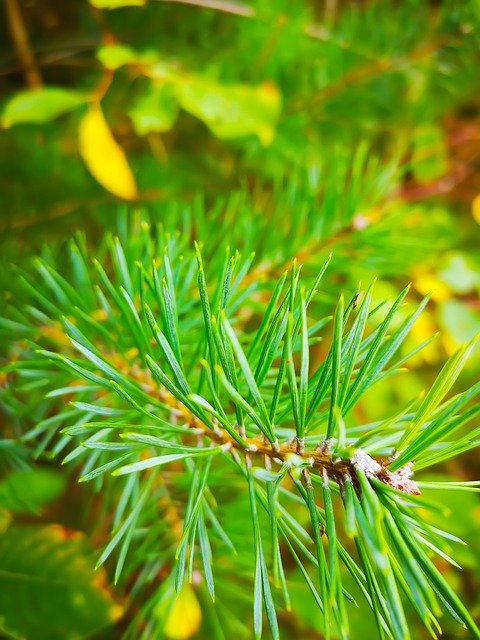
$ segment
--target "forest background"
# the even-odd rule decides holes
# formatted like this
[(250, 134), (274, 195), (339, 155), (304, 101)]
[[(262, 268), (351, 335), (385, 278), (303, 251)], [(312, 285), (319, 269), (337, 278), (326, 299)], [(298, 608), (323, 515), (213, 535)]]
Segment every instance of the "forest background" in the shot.
[[(198, 210), (198, 217), (222, 216), (237, 225), (238, 249), (248, 250), (254, 234), (260, 234), (267, 249), (262, 263), (266, 278), (278, 245), (290, 246), (290, 257), (305, 263), (333, 252), (323, 303), (332, 310), (339, 288), (348, 291), (377, 277), (376, 298), (396, 297), (409, 281), (414, 300), (431, 291), (431, 301), (413, 328), (410, 347), (439, 331), (439, 337), (411, 360), (409, 374), (398, 384), (388, 377), (362, 399), (363, 419), (373, 422), (429, 385), (447, 357), (480, 332), (480, 4), (474, 0), (287, 1), (157, 0), (4, 0), (0, 25), (0, 225), (2, 262), (28, 265), (46, 244), (52, 252), (77, 230), (83, 230), (93, 246), (103, 232), (118, 229), (117, 212), (147, 211), (153, 220), (182, 218), (186, 209)], [(41, 455), (26, 485), (21, 470), (5, 466), (0, 486), (0, 529), (16, 528), (15, 536), (24, 536), (27, 550), (34, 535), (68, 536), (70, 531), (85, 531), (73, 550), (94, 605), (79, 602), (71, 637), (86, 637), (114, 617), (122, 627), (125, 592), (112, 588), (110, 575), (93, 582), (91, 575), (98, 539), (91, 539), (90, 488), (77, 485), (68, 467), (61, 471)], [(469, 543), (458, 555), (463, 572), (446, 563), (440, 567), (478, 621), (480, 617), (480, 506), (476, 493), (459, 493), (437, 517), (440, 524), (447, 517), (451, 531)], [(470, 452), (438, 467), (438, 478), (479, 479), (478, 453)], [(321, 637), (308, 611), (298, 608), (284, 624), (291, 637)], [(314, 210), (319, 222), (308, 244), (297, 244), (296, 211)], [(39, 610), (38, 625), (22, 631), (28, 639), (50, 638), (48, 614)], [(478, 350), (457, 384), (459, 390), (478, 380)], [(3, 417), (6, 437), (29, 421), (26, 409), (12, 428), (10, 411)], [(353, 627), (351, 639), (366, 637), (368, 618)], [(93, 637), (118, 637), (114, 624)], [(452, 623), (448, 638), (464, 637)], [(277, 235), (276, 223), (291, 219)], [(198, 632), (194, 623), (187, 633)]]

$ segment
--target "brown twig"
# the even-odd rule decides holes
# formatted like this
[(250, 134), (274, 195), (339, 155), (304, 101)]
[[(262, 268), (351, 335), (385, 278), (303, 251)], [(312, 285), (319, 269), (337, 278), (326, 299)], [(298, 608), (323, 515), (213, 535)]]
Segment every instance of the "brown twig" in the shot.
[(25, 80), (27, 87), (31, 89), (40, 88), (43, 83), (32, 49), (29, 42), (28, 34), (22, 14), (19, 6), (17, 0), (5, 0), (6, 17), (16, 55)]
[(229, 452), (236, 461), (243, 459), (248, 463), (258, 459), (258, 464), (270, 469), (273, 463), (280, 465), (286, 463), (295, 467), (299, 461), (306, 463), (311, 470), (321, 475), (325, 470), (331, 479), (343, 486), (345, 476), (356, 478), (356, 468), (362, 468), (370, 478), (374, 477), (382, 482), (408, 494), (417, 494), (421, 492), (415, 482), (411, 479), (411, 464), (406, 465), (395, 472), (389, 472), (388, 467), (391, 459), (374, 459), (358, 448), (352, 458), (340, 458), (332, 454), (329, 441), (324, 441), (306, 450), (303, 441), (299, 444), (297, 438), (281, 444), (268, 442), (263, 435), (250, 438), (242, 435), (243, 447), (214, 421), (214, 429), (202, 422), (195, 416), (164, 387), (157, 388), (149, 372), (136, 365), (132, 366), (118, 354), (113, 363), (124, 374), (137, 381), (145, 392), (157, 398), (165, 405), (189, 427), (196, 438), (202, 437), (210, 442), (223, 447), (225, 452)]
[[(117, 352), (110, 352), (109, 363), (124, 375), (138, 384), (144, 392), (161, 403), (170, 413), (174, 420), (189, 428), (198, 445), (202, 439), (219, 446), (238, 463), (243, 459), (247, 465), (252, 463), (253, 459), (258, 460), (258, 464), (270, 468), (275, 464), (279, 466), (286, 464), (293, 469), (301, 467), (310, 469), (321, 476), (324, 472), (339, 485), (343, 485), (346, 477), (355, 478), (358, 469), (364, 472), (367, 477), (376, 479), (402, 492), (415, 495), (421, 492), (411, 477), (411, 462), (392, 472), (387, 469), (393, 458), (371, 458), (362, 448), (357, 448), (351, 457), (342, 458), (332, 451), (332, 441), (324, 440), (305, 448), (304, 441), (294, 438), (285, 442), (270, 442), (262, 435), (246, 437), (242, 428), (236, 429), (240, 434), (240, 440), (234, 437), (213, 418), (210, 425), (206, 424), (197, 417), (165, 387), (156, 383), (148, 369), (144, 369), (136, 360), (137, 353), (134, 349), (127, 357)], [(43, 327), (44, 336), (47, 327)]]

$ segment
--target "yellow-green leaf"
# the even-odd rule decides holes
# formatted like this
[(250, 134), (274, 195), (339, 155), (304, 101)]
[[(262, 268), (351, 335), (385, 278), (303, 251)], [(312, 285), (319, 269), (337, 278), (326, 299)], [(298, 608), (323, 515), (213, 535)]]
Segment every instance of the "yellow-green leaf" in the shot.
[(420, 182), (428, 182), (437, 179), (446, 173), (448, 169), (448, 159), (445, 138), (442, 129), (434, 125), (424, 125), (416, 129), (413, 133), (413, 152), (411, 162), (411, 169), (416, 179)]
[(92, 5), (97, 8), (102, 9), (113, 9), (122, 7), (135, 6), (142, 6), (146, 4), (146, 0), (89, 0)]
[(456, 300), (449, 300), (439, 305), (438, 314), (439, 312), (439, 322), (440, 326), (448, 335), (453, 344), (453, 349), (464, 343), (471, 340), (480, 333), (480, 314), (463, 302)]
[(10, 526), (0, 537), (0, 636), (4, 632), (10, 637), (32, 640), (73, 640), (87, 637), (120, 617), (123, 609), (115, 603), (107, 589), (105, 572), (94, 572), (94, 556), (83, 533), (68, 531), (58, 525), (38, 526)]
[(204, 122), (216, 136), (222, 139), (231, 139), (253, 134), (257, 136), (263, 145), (271, 144), (275, 134), (275, 129), (281, 110), (281, 95), (279, 91), (273, 84), (267, 83), (256, 86), (250, 86), (241, 84), (229, 85), (223, 85), (211, 79), (200, 76), (183, 77), (176, 87), (176, 94), (181, 107)]
[(76, 91), (53, 87), (43, 88), (25, 91), (16, 94), (8, 101), (3, 110), (1, 122), (3, 127), (9, 127), (15, 124), (22, 123), (32, 123), (41, 124), (49, 121), (65, 113), (74, 109), (87, 101), (86, 95), (80, 92)]
[(438, 276), (448, 287), (452, 291), (461, 295), (465, 295), (475, 290), (475, 288), (480, 286), (480, 270), (472, 260), (465, 253), (457, 252), (450, 252), (445, 258), (444, 262), (438, 272)]
[(179, 111), (178, 104), (174, 94), (172, 86), (168, 84), (162, 84), (160, 85), (152, 85), (149, 91), (145, 95), (141, 96), (130, 110), (129, 114), (136, 132), (140, 135), (144, 135), (150, 132), (166, 132), (172, 128), (176, 120)]
[(154, 51), (139, 52), (129, 46), (121, 44), (109, 44), (101, 47), (97, 50), (96, 55), (99, 61), (108, 69), (115, 70), (125, 65), (132, 64), (143, 64), (150, 65), (157, 61), (158, 57), (157, 53)]
[(99, 104), (93, 104), (82, 119), (79, 126), (79, 151), (87, 167), (95, 179), (106, 189), (117, 196), (126, 199), (135, 199), (137, 192), (135, 180), (123, 150), (115, 140), (105, 119)]

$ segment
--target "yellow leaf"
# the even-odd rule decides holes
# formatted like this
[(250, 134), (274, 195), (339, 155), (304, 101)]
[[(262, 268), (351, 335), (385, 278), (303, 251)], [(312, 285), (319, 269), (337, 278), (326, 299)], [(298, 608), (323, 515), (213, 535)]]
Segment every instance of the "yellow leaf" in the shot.
[(121, 7), (132, 6), (144, 6), (147, 0), (90, 0), (90, 4), (97, 8), (102, 9), (113, 9)]
[(91, 174), (103, 187), (115, 195), (128, 200), (136, 198), (137, 192), (135, 181), (123, 150), (115, 140), (101, 110), (100, 105), (94, 103), (82, 119), (79, 126), (79, 152)]
[(416, 290), (423, 295), (430, 293), (433, 300), (437, 302), (441, 302), (450, 298), (451, 294), (450, 290), (446, 284), (441, 280), (440, 280), (436, 274), (429, 272), (423, 272), (414, 276), (413, 280)]
[(202, 616), (201, 609), (194, 591), (190, 584), (185, 583), (173, 603), (165, 623), (164, 630), (164, 634), (171, 640), (187, 640), (193, 636), (198, 630), (200, 626)]
[(479, 225), (480, 223), (480, 194), (474, 198), (474, 199), (472, 203), (472, 215), (475, 220)]
[[(437, 327), (430, 313), (424, 311), (417, 319), (411, 330), (405, 345), (405, 351), (407, 352), (436, 333)], [(429, 363), (435, 363), (438, 359), (440, 354), (438, 345), (435, 341), (430, 343), (408, 361), (409, 365), (414, 366), (418, 365), (424, 362)]]

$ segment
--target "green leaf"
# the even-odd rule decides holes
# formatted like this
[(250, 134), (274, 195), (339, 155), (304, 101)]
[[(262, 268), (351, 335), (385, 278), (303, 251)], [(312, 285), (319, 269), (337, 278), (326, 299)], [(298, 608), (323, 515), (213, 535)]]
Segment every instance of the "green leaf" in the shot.
[(454, 480), (450, 481), (422, 481), (416, 482), (421, 489), (447, 490), (461, 491), (476, 492), (480, 492), (480, 481), (457, 481)]
[[(264, 336), (264, 333), (267, 327), (271, 322), (272, 317), (275, 315), (275, 308), (283, 289), (288, 273), (286, 270), (277, 282), (260, 324), (250, 345), (247, 356), (250, 360), (256, 352), (256, 350), (261, 340)], [(259, 377), (256, 374), (257, 382)]]
[[(429, 419), (436, 407), (453, 385), (460, 373), (464, 364), (478, 340), (477, 337), (468, 344), (463, 347), (447, 361), (437, 378), (427, 393), (422, 403), (417, 412), (414, 420), (411, 425), (406, 431), (398, 446), (398, 450), (403, 451), (416, 435), (425, 421)], [(389, 468), (392, 470), (398, 469), (410, 459), (405, 459), (408, 455), (403, 453), (393, 461)]]
[(453, 341), (454, 346), (459, 346), (473, 339), (476, 335), (480, 333), (480, 313), (468, 304), (457, 300), (448, 300), (438, 304), (438, 319), (440, 326), (448, 335)]
[(159, 419), (156, 415), (152, 413), (143, 405), (141, 405), (133, 399), (131, 395), (119, 384), (115, 380), (110, 380), (109, 385), (124, 401), (134, 409), (139, 412), (155, 420), (158, 419), (160, 424), (164, 423), (164, 420)]
[[(289, 612), (291, 609), (291, 604), (290, 597), (286, 580), (278, 534), (278, 493), (277, 489), (281, 479), (287, 471), (288, 467), (285, 465), (283, 473), (279, 474), (277, 478), (267, 479), (266, 491), (267, 495), (268, 514), (270, 523), (271, 539), (271, 543), (273, 555), (273, 565), (272, 570), (274, 583), (277, 588), (281, 587), (283, 594), (286, 607)], [(265, 473), (271, 473), (264, 469), (259, 469)], [(258, 474), (254, 472), (254, 476), (258, 478)]]
[(131, 119), (135, 130), (138, 135), (145, 135), (151, 132), (156, 132), (161, 133), (169, 131), (174, 125), (177, 119), (179, 110), (178, 104), (172, 84), (162, 84), (158, 85), (152, 84), (147, 92), (140, 96), (127, 113)]
[[(379, 584), (376, 589), (378, 597), (383, 599), (385, 611), (394, 637), (400, 640), (408, 640), (410, 636), (402, 604), (398, 590), (389, 556), (387, 544), (382, 525), (384, 515), (382, 506), (363, 471), (357, 469), (357, 477), (360, 482), (362, 505), (356, 495), (353, 496), (355, 516), (358, 523), (359, 535), (356, 539), (363, 547), (370, 560), (371, 565), (378, 578)], [(366, 563), (362, 560), (362, 564), (365, 568)]]
[(270, 442), (275, 442), (275, 436), (263, 398), (259, 390), (253, 373), (251, 369), (246, 356), (240, 344), (236, 335), (228, 321), (224, 319), (222, 324), (228, 336), (249, 389), (259, 410), (259, 414), (262, 421), (262, 429), (266, 434)]
[(63, 493), (66, 485), (66, 478), (57, 471), (38, 467), (32, 469), (10, 472), (0, 484), (0, 508), (4, 508), (16, 514), (38, 514), (43, 506), (53, 501)]
[(256, 86), (251, 86), (238, 84), (230, 85), (223, 85), (207, 77), (191, 75), (185, 78), (181, 78), (175, 86), (175, 94), (182, 108), (201, 120), (209, 127), (213, 134), (222, 139), (233, 139), (249, 135), (256, 135), (264, 146), (270, 145), (275, 134), (275, 127), (281, 111), (281, 94), (273, 84), (264, 84)]
[(426, 124), (416, 129), (412, 132), (413, 144), (413, 152), (410, 167), (416, 179), (420, 182), (428, 182), (437, 179), (446, 173), (448, 169), (448, 157), (445, 138), (445, 134), (443, 128), (432, 124)]
[(132, 64), (153, 64), (158, 58), (158, 54), (154, 51), (139, 52), (127, 45), (117, 43), (115, 44), (108, 44), (104, 45), (97, 50), (96, 55), (99, 61), (107, 68), (111, 70), (115, 70), (125, 65)]
[[(160, 382), (172, 395), (189, 409), (195, 416), (199, 417), (202, 422), (212, 428), (212, 423), (208, 416), (199, 405), (191, 401), (188, 396), (185, 396), (181, 390), (176, 386), (171, 381), (157, 364), (148, 355), (146, 358), (147, 365), (153, 374)], [(137, 407), (139, 411), (146, 412), (141, 407)]]
[(359, 353), (363, 336), (368, 318), (371, 300), (373, 283), (368, 290), (363, 300), (358, 314), (348, 335), (348, 349), (345, 355), (343, 379), (343, 383), (340, 391), (339, 406), (343, 407), (346, 399), (352, 376), (357, 360)]
[(385, 346), (383, 342), (394, 317), (401, 305), (410, 288), (409, 284), (400, 294), (390, 308), (384, 319), (377, 329), (372, 335), (373, 337), (371, 345), (366, 354), (357, 376), (353, 383), (350, 385), (343, 409), (345, 414), (352, 408), (360, 396), (374, 381), (379, 372), (399, 345), (406, 331), (406, 327), (403, 327), (399, 332), (400, 339), (392, 338), (393, 350), (389, 348), (390, 342)]
[[(69, 532), (58, 525), (40, 526), (12, 526), (0, 538), (0, 628), (13, 637), (34, 640), (72, 640), (89, 636), (115, 620), (122, 614), (121, 607), (115, 604), (104, 585), (105, 577), (103, 573), (95, 574), (92, 553), (83, 534)], [(32, 606), (24, 606), (28, 601)]]
[[(179, 364), (182, 366), (182, 359), (178, 334), (178, 323), (177, 306), (175, 296), (174, 284), (171, 280), (168, 284), (164, 277), (162, 284), (162, 289), (165, 307), (166, 327), (168, 338)], [(166, 261), (166, 265), (171, 278), (171, 274), (168, 261)]]
[(354, 490), (352, 478), (347, 474), (344, 478), (344, 491), (342, 496), (345, 512), (344, 516), (345, 520), (345, 531), (348, 537), (353, 538), (358, 535), (358, 530), (355, 517), (354, 502)]
[(272, 635), (273, 640), (279, 640), (280, 637), (274, 602), (271, 591), (265, 557), (263, 547), (262, 538), (257, 511), (254, 477), (248, 468), (246, 472), (254, 537), (255, 555), (254, 601), (254, 626), (255, 638), (260, 640), (262, 633), (262, 599), (265, 606), (267, 617)]
[(308, 328), (307, 324), (306, 305), (304, 298), (303, 292), (301, 292), (301, 313), (300, 317), (301, 321), (301, 358), (300, 369), (299, 392), (299, 397), (300, 421), (301, 427), (299, 437), (303, 438), (304, 432), (307, 407), (308, 395), (309, 358)]
[[(451, 437), (455, 431), (476, 417), (480, 412), (480, 406), (478, 403), (469, 407), (462, 412), (460, 410), (471, 401), (480, 391), (480, 382), (465, 392), (451, 399), (443, 406), (441, 411), (437, 411), (434, 418), (428, 424), (415, 438), (401, 454), (401, 457), (405, 460), (415, 460), (416, 463), (426, 455), (428, 457), (429, 453), (435, 452), (433, 446), (446, 437)], [(474, 433), (467, 435), (473, 439), (476, 437)]]
[(182, 536), (178, 544), (176, 555), (178, 558), (179, 551), (189, 540), (193, 540), (200, 515), (205, 492), (207, 488), (207, 481), (212, 458), (208, 457), (203, 468), (200, 468), (197, 463), (195, 471), (197, 475), (197, 482), (192, 482), (191, 489), (191, 503), (184, 521)]
[(70, 338), (72, 345), (96, 367), (103, 373), (104, 373), (107, 379), (110, 378), (118, 384), (130, 387), (132, 386), (130, 380), (123, 375), (118, 373), (115, 367), (113, 367), (102, 358), (98, 356), (87, 346), (85, 346), (72, 338)]
[(462, 295), (472, 292), (480, 283), (480, 273), (473, 260), (467, 254), (458, 252), (450, 252), (442, 263), (441, 267), (438, 271), (438, 277), (455, 293)]
[(43, 124), (86, 103), (88, 99), (86, 95), (76, 91), (53, 87), (45, 87), (45, 88), (23, 91), (14, 95), (7, 103), (4, 108), (1, 122), (3, 127), (7, 128), (20, 123), (30, 123)]
[[(301, 494), (308, 508), (315, 546), (318, 574), (322, 599), (323, 603), (324, 623), (325, 628), (324, 631), (325, 639), (328, 640), (331, 636), (331, 616), (330, 608), (327, 604), (331, 599), (329, 596), (329, 580), (333, 577), (328, 575), (327, 561), (320, 533), (320, 526), (324, 523), (320, 523), (318, 510), (316, 506), (314, 492), (310, 477), (309, 470), (304, 470), (305, 488), (301, 490)], [(299, 490), (301, 485), (297, 483)]]
[(198, 535), (203, 566), (204, 568), (204, 573), (208, 591), (213, 602), (215, 601), (215, 597), (214, 582), (212, 566), (212, 552), (204, 517), (202, 512), (200, 514), (198, 524)]
[(404, 539), (414, 557), (430, 583), (451, 615), (469, 629), (472, 634), (472, 638), (480, 639), (480, 632), (468, 611), (458, 596), (449, 585), (411, 533), (405, 522), (398, 518), (396, 521)]
[(334, 324), (332, 348), (332, 381), (329, 416), (326, 437), (328, 441), (334, 434), (334, 429), (336, 422), (335, 417), (335, 413), (338, 407), (340, 380), (342, 344), (343, 323), (344, 309), (344, 303), (343, 296), (341, 296), (336, 311), (334, 319)]
[(188, 458), (207, 456), (212, 456), (222, 451), (222, 447), (213, 447), (204, 449), (200, 448), (194, 450), (190, 449), (187, 453), (171, 454), (149, 458), (121, 467), (113, 472), (115, 476), (128, 474), (160, 466)]
[(219, 379), (225, 391), (234, 404), (244, 411), (252, 420), (269, 441), (273, 443), (274, 442), (274, 438), (268, 429), (266, 429), (263, 421), (253, 408), (243, 397), (230, 383), (221, 369), (219, 367)]
[(114, 459), (97, 467), (93, 470), (80, 476), (78, 482), (82, 483), (87, 482), (102, 475), (108, 471), (112, 470), (119, 466), (123, 462), (132, 456), (136, 451), (131, 451)]
[(330, 591), (332, 604), (334, 608), (338, 608), (338, 614), (339, 624), (344, 638), (348, 638), (348, 619), (345, 607), (345, 602), (342, 585), (342, 578), (339, 563), (338, 555), (337, 538), (331, 488), (327, 471), (323, 468), (323, 484), (322, 482), (325, 516), (325, 530), (328, 541), (328, 561), (329, 573), (331, 581)]
[(287, 359), (286, 366), (286, 370), (290, 395), (292, 416), (294, 421), (297, 438), (302, 442), (304, 433), (303, 430), (304, 426), (300, 412), (300, 404), (299, 391), (296, 378), (295, 365), (293, 357), (292, 332), (293, 334), (293, 313), (289, 311), (287, 319), (287, 324), (285, 337), (286, 353)]
[(212, 374), (213, 377), (215, 374), (216, 354), (212, 326), (212, 317), (210, 304), (202, 258), (199, 245), (195, 241), (195, 249), (198, 268), (198, 285), (206, 335), (206, 341), (208, 345), (209, 360)]
[(168, 363), (174, 377), (179, 387), (184, 394), (188, 396), (190, 390), (182, 369), (181, 365), (177, 360), (171, 346), (163, 333), (160, 329), (148, 305), (145, 303), (145, 310), (148, 322), (154, 337)]

